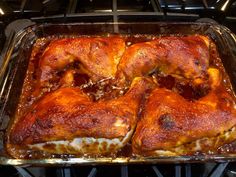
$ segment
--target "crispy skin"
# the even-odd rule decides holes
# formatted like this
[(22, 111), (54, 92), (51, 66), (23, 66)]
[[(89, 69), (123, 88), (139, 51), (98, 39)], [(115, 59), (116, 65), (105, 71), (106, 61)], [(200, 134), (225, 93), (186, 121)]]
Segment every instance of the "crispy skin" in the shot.
[[(156, 88), (150, 95), (145, 106), (142, 119), (138, 124), (132, 142), (134, 150), (137, 154), (150, 155), (157, 155), (158, 151), (163, 153), (166, 151), (174, 152), (176, 147), (204, 138), (209, 138), (214, 137), (227, 131), (236, 125), (236, 118), (235, 103), (233, 98), (223, 87), (219, 86), (218, 88), (212, 91), (206, 96), (194, 102), (189, 102), (178, 94), (164, 88)], [(213, 145), (209, 147), (201, 149), (200, 152), (208, 152), (210, 149), (215, 151), (218, 147)], [(221, 144), (228, 143), (227, 138), (222, 140)], [(184, 154), (192, 153), (185, 148)], [(184, 155), (177, 151), (174, 155), (179, 154)]]
[[(97, 37), (57, 39), (51, 42), (42, 55), (39, 61), (37, 80), (34, 85), (32, 97), (37, 99), (29, 111), (23, 116), (18, 118), (9, 130), (7, 140), (7, 151), (15, 158), (25, 158), (32, 155), (34, 151), (46, 152), (56, 154), (97, 154), (105, 154), (115, 152), (125, 146), (132, 136), (137, 123), (138, 114), (142, 109), (142, 117), (138, 125), (132, 140), (133, 153), (144, 155), (183, 155), (196, 153), (197, 151), (211, 153), (223, 145), (232, 142), (236, 136), (236, 113), (235, 98), (228, 93), (227, 89), (231, 89), (222, 82), (221, 66), (213, 62), (213, 66), (218, 68), (209, 67), (209, 61), (212, 56), (211, 41), (206, 37), (197, 35), (182, 37), (163, 37), (147, 42), (134, 44), (126, 49), (125, 42), (121, 37)], [(79, 89), (73, 86), (79, 87), (89, 94), (96, 90), (110, 94), (111, 97), (101, 96), (97, 102), (91, 101), (89, 97)], [(174, 78), (172, 91), (164, 88), (156, 88), (162, 86), (159, 82), (158, 77), (168, 78), (170, 74)], [(194, 98), (188, 99), (177, 94), (182, 94), (185, 85), (190, 87), (190, 92), (199, 90)], [(157, 85), (147, 78), (135, 78), (156, 72), (151, 78)], [(117, 98), (117, 92), (121, 93), (129, 86), (129, 91), (123, 96)], [(86, 84), (74, 84), (84, 75)], [(101, 83), (102, 87), (96, 88), (96, 84), (91, 88), (86, 86), (96, 83)], [(147, 99), (143, 108), (141, 103), (145, 95)], [(148, 98), (146, 93), (152, 89), (156, 87)], [(103, 81), (108, 78), (109, 82)], [(51, 94), (46, 92), (51, 90)], [(78, 64), (79, 68), (74, 66)], [(113, 93), (116, 98), (113, 99)]]
[(203, 36), (197, 35), (196, 36), (178, 37), (162, 37), (158, 39), (148, 42), (142, 43), (138, 43), (133, 45), (126, 50), (119, 64), (118, 69), (117, 78), (122, 82), (132, 81), (134, 77), (147, 75), (156, 70), (158, 70), (163, 74), (176, 76), (194, 80), (198, 78), (205, 78), (206, 70), (209, 65), (209, 39)]
[(39, 70), (40, 68), (39, 77), (39, 81), (42, 83), (52, 79), (55, 72), (59, 71), (69, 64), (75, 61), (78, 61), (83, 65), (79, 66), (84, 68), (82, 69), (89, 74), (91, 78), (95, 81), (108, 77), (114, 77), (117, 69), (117, 65), (122, 55), (125, 50), (125, 43), (123, 38), (117, 37), (90, 37), (72, 38), (60, 39), (52, 41), (46, 49), (41, 58), (39, 62)]
[[(141, 102), (146, 91), (147, 91), (153, 87), (153, 83), (147, 79), (143, 78), (136, 78), (132, 83), (131, 87), (125, 95), (116, 99), (106, 101), (94, 102), (90, 101), (88, 97), (77, 88), (61, 88), (45, 96), (37, 103), (35, 105), (29, 113), (19, 119), (10, 131), (8, 150), (14, 156), (18, 156), (13, 148), (15, 147), (21, 148), (30, 145), (52, 141), (67, 140), (72, 140), (75, 138), (86, 137), (112, 139), (117, 138), (122, 140), (136, 125), (140, 102)], [(131, 133), (128, 138), (130, 140)]]

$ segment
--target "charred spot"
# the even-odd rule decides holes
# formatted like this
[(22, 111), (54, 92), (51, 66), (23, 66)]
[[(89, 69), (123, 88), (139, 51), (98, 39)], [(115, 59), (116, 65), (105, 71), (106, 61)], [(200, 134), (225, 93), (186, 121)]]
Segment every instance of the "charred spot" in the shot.
[(41, 127), (45, 129), (52, 128), (53, 126), (52, 125), (52, 121), (49, 119), (43, 119), (43, 120), (39, 118), (37, 118), (35, 122), (35, 124), (37, 127)]
[(162, 128), (167, 130), (171, 130), (170, 129), (174, 128), (175, 124), (175, 120), (174, 122), (172, 115), (167, 113), (166, 114), (162, 114), (159, 119), (159, 123), (161, 127)]
[(194, 62), (194, 64), (198, 66), (199, 64), (200, 66), (200, 63), (198, 59), (195, 59)]
[(81, 62), (77, 60), (76, 59), (73, 63), (73, 68), (79, 69), (79, 67), (81, 64)]
[(99, 119), (95, 118), (94, 118), (91, 120), (93, 124), (98, 124), (99, 123)]

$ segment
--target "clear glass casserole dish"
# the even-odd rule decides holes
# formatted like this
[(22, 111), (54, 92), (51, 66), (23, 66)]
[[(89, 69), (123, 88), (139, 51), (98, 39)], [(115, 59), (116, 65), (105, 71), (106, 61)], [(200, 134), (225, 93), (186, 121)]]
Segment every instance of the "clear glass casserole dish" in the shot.
[[(55, 35), (62, 35), (66, 36), (71, 35), (92, 35), (117, 34), (143, 34), (160, 36), (161, 35), (178, 35), (200, 34), (208, 36), (216, 43), (222, 62), (229, 77), (234, 90), (236, 89), (236, 38), (234, 34), (229, 31), (226, 27), (217, 24), (197, 23), (163, 23), (120, 23), (116, 24), (112, 23), (101, 23), (85, 24), (77, 23), (55, 24), (38, 24), (26, 27), (16, 34), (12, 34), (2, 53), (3, 61), (0, 72), (1, 103), (0, 128), (0, 164), (15, 165), (61, 165), (84, 164), (104, 164), (157, 163), (197, 162), (198, 161), (204, 162), (211, 161), (216, 161), (220, 162), (225, 161), (232, 161), (236, 160), (236, 154), (229, 153), (221, 155), (205, 155), (183, 156), (161, 157), (129, 157), (125, 156), (109, 157), (83, 157), (79, 158), (64, 156), (59, 158), (35, 159), (15, 159), (11, 157), (6, 153), (5, 146), (6, 128), (11, 124), (14, 119), (14, 115), (18, 104), (20, 95), (28, 65), (32, 47), (35, 41), (39, 38)], [(234, 143), (228, 148), (235, 148)]]

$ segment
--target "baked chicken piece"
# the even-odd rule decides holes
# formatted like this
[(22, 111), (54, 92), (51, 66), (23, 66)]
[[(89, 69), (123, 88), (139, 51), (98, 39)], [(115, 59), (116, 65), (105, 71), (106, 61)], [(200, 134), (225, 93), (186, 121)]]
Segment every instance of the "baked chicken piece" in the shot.
[(69, 64), (77, 61), (81, 63), (79, 67), (90, 76), (92, 80), (97, 81), (106, 78), (110, 77), (114, 77), (116, 72), (119, 61), (125, 50), (125, 42), (123, 38), (117, 36), (112, 36), (110, 37), (86, 37), (74, 38), (58, 39), (51, 42), (46, 49), (40, 59), (39, 64), (39, 69), (38, 78), (41, 85), (45, 85), (43, 83), (48, 81), (53, 78), (56, 73), (64, 68)]
[(132, 141), (132, 146), (135, 153), (148, 156), (165, 155), (169, 156), (174, 155), (186, 155), (193, 154), (197, 152), (206, 153), (217, 153), (218, 149), (221, 146), (225, 144), (230, 143), (236, 139), (236, 109), (235, 100), (233, 96), (229, 94), (224, 86), (222, 86), (219, 70), (211, 68), (209, 73), (210, 77), (211, 91), (206, 96), (194, 101), (189, 101), (178, 94), (164, 88), (157, 88), (152, 91), (145, 105), (141, 120), (138, 124)]
[(144, 76), (149, 74), (156, 70), (166, 75), (171, 75), (175, 77), (183, 77), (187, 79), (190, 79), (197, 83), (202, 81), (206, 74), (206, 70), (209, 65), (209, 49), (210, 41), (206, 36), (194, 35), (196, 36), (176, 37), (161, 37), (155, 40), (147, 42), (141, 43), (137, 43), (130, 46), (125, 52), (118, 66), (117, 77), (120, 83), (131, 82), (134, 77), (140, 76)]
[(146, 92), (153, 88), (154, 83), (148, 79), (144, 78), (135, 78), (132, 83), (130, 88), (125, 95), (115, 99), (97, 102), (92, 102), (87, 95), (82, 92), (79, 88), (61, 88), (48, 94), (38, 101), (26, 115), (22, 117), (20, 117), (9, 131), (8, 144), (7, 142), (8, 151), (13, 157), (20, 158), (25, 157), (29, 151), (26, 150), (40, 150), (55, 154), (104, 154), (114, 152), (123, 147), (130, 139), (135, 128), (140, 104)]

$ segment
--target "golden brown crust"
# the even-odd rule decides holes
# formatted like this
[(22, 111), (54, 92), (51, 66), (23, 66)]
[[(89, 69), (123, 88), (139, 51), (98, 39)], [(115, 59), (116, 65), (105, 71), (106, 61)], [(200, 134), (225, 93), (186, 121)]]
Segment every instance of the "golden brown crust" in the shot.
[(221, 87), (211, 92), (206, 96), (196, 101), (190, 102), (179, 95), (173, 92), (163, 88), (157, 88), (153, 91), (148, 99), (144, 109), (142, 119), (138, 124), (133, 139), (133, 146), (136, 153), (143, 154), (156, 150), (172, 150), (176, 147), (204, 138), (217, 136), (217, 135), (229, 130), (236, 125), (236, 112), (234, 108), (234, 98), (223, 88)]
[(54, 73), (62, 69), (67, 65), (75, 61), (81, 62), (82, 66), (91, 77), (95, 81), (105, 78), (110, 77), (114, 77), (116, 72), (117, 65), (119, 62), (120, 58), (125, 50), (125, 43), (123, 38), (117, 37), (94, 37), (74, 38), (58, 39), (51, 42), (45, 50), (39, 63), (39, 68), (41, 71), (39, 75), (40, 82), (45, 82), (52, 78)]
[(37, 102), (31, 110), (24, 116), (19, 119), (10, 131), (9, 142), (10, 144), (25, 145), (45, 142), (50, 141), (67, 140), (71, 140), (75, 138), (82, 137), (105, 138), (109, 139), (118, 138), (124, 138), (131, 129), (135, 127), (140, 103), (146, 91), (153, 87), (153, 83), (147, 79), (143, 78), (136, 78), (133, 82), (131, 87), (125, 95), (119, 98), (106, 101), (93, 102), (78, 88), (61, 88), (47, 95)]
[(134, 77), (147, 75), (156, 70), (166, 75), (172, 75), (182, 77), (193, 80), (197, 78), (204, 78), (206, 74), (206, 71), (209, 65), (209, 46), (210, 40), (201, 36), (195, 35), (197, 36), (177, 37), (162, 37), (155, 40), (143, 43), (138, 43), (133, 45), (126, 50), (118, 66), (118, 70), (117, 77), (122, 80), (131, 81)]

